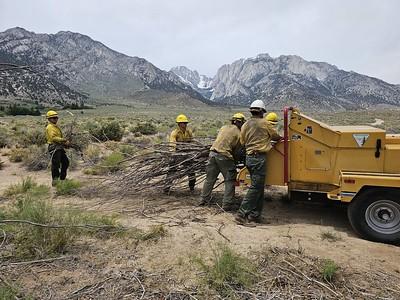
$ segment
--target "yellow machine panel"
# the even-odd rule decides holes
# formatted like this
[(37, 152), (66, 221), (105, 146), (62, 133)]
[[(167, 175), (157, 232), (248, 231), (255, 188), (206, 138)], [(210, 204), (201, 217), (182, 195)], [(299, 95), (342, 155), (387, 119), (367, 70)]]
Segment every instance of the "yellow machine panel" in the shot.
[[(342, 170), (346, 170), (370, 172), (384, 172), (385, 153), (383, 149), (385, 146), (385, 131), (381, 129), (368, 126), (329, 126), (293, 111), (289, 128), (290, 182), (298, 182), (321, 183), (334, 187), (340, 185), (340, 174)], [(376, 155), (377, 145), (379, 146), (379, 156)]]
[(266, 162), (267, 168), (266, 185), (284, 185), (283, 164), (283, 142), (278, 142), (268, 153)]

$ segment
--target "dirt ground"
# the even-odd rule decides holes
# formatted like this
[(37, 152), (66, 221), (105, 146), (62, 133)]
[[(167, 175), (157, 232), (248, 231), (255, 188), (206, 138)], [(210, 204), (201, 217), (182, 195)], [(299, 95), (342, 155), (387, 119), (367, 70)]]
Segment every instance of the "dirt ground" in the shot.
[[(289, 204), (282, 200), (285, 190), (276, 187), (266, 192), (272, 200), (264, 203), (263, 223), (255, 227), (240, 226), (235, 223), (233, 214), (225, 212), (217, 206), (207, 207), (196, 207), (200, 194), (200, 186), (195, 193), (172, 191), (170, 195), (150, 194), (120, 199), (112, 197), (93, 195), (93, 197), (54, 197), (53, 201), (60, 206), (72, 206), (87, 210), (93, 210), (101, 213), (117, 215), (120, 223), (125, 226), (147, 229), (154, 225), (162, 225), (167, 231), (167, 235), (158, 241), (139, 242), (125, 238), (115, 238), (104, 240), (87, 238), (79, 240), (64, 256), (57, 260), (32, 264), (16, 263), (0, 263), (1, 271), (10, 281), (18, 283), (23, 291), (41, 299), (118, 299), (121, 294), (127, 299), (200, 299), (193, 290), (198, 282), (199, 272), (191, 262), (191, 258), (197, 255), (209, 257), (218, 244), (225, 244), (239, 253), (249, 256), (256, 252), (269, 247), (293, 250), (308, 256), (334, 260), (343, 271), (361, 275), (372, 272), (384, 276), (389, 276), (393, 281), (391, 297), (381, 299), (400, 299), (400, 247), (396, 246), (366, 241), (355, 235), (347, 220), (345, 207), (328, 204), (306, 203), (293, 203)], [(11, 163), (2, 157), (6, 162), (5, 167), (0, 172), (0, 195), (11, 184), (19, 182), (22, 178), (29, 175), (39, 183), (50, 185), (50, 171), (27, 172), (19, 164)], [(69, 177), (85, 181), (89, 178), (78, 170), (70, 172)], [(322, 235), (327, 232), (339, 237), (334, 241), (323, 239)], [(368, 287), (364, 287), (365, 296), (358, 299), (374, 299), (373, 294), (368, 295)], [(245, 194), (246, 190), (237, 190), (238, 200)], [(219, 199), (223, 196), (217, 190), (215, 198)], [(0, 204), (4, 204), (7, 200), (0, 197)], [(353, 298), (343, 294), (340, 298)], [(363, 287), (363, 281), (358, 284)], [(245, 299), (255, 299), (249, 296)]]

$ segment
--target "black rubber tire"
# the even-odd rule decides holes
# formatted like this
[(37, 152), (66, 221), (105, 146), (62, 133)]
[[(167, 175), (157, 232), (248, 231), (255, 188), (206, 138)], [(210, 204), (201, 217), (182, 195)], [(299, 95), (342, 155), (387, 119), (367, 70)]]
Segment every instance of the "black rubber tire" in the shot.
[(364, 238), (373, 241), (385, 243), (400, 243), (400, 227), (395, 233), (387, 234), (376, 231), (372, 227), (368, 225), (366, 218), (366, 213), (369, 206), (381, 200), (389, 200), (394, 202), (400, 205), (400, 192), (396, 191), (391, 191), (380, 189), (372, 189), (372, 188), (363, 192), (354, 199), (349, 205), (347, 211), (349, 221), (355, 232)]

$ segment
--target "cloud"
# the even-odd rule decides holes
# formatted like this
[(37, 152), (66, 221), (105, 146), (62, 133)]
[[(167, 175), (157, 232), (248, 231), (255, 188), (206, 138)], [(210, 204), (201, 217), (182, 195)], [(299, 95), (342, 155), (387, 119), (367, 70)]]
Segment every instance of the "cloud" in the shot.
[(297, 54), (308, 60), (323, 61), (334, 64), (341, 68), (380, 78), (392, 83), (400, 83), (400, 19), (397, 15), (400, 10), (400, 2), (395, 0), (376, 1), (372, 0), (325, 1), (313, 0), (298, 1), (294, 0), (277, 0), (273, 1), (253, 0), (242, 1), (236, 0), (206, 0), (198, 1), (176, 0), (117, 0), (113, 1), (93, 0), (79, 1), (75, 0), (65, 1), (38, 0), (34, 1), (0, 0), (0, 30), (18, 26), (37, 32), (52, 33), (62, 30), (68, 30), (82, 33), (102, 42), (111, 48), (129, 55), (144, 57), (161, 68), (168, 69), (177, 65), (185, 65), (207, 75), (214, 75), (220, 66), (243, 57), (251, 57), (261, 53), (268, 53), (273, 56), (284, 54)]

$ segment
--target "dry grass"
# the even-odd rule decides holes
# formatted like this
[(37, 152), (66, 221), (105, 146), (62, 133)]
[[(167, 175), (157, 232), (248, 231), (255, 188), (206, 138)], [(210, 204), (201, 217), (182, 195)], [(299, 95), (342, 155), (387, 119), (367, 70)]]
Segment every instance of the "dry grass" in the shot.
[(321, 235), (321, 240), (326, 240), (330, 242), (336, 242), (342, 240), (342, 237), (338, 234), (334, 232), (328, 231), (322, 231), (320, 237)]

